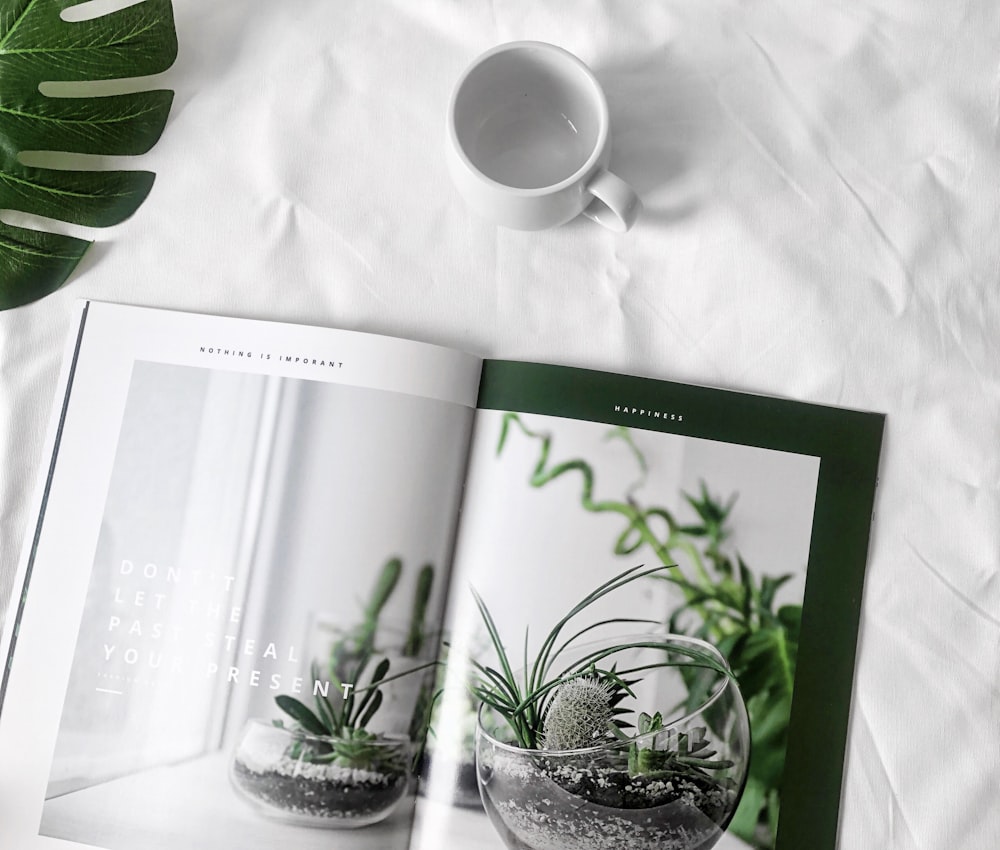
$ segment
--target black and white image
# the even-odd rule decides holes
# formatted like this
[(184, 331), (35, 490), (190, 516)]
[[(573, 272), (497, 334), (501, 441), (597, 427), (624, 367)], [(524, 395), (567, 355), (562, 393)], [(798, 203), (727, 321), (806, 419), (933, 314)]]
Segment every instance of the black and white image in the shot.
[(457, 404), (387, 391), (265, 375), (138, 361), (134, 365), (53, 758), (40, 833), (112, 850), (304, 847), (407, 847), (414, 782), (426, 713), (429, 662), (435, 657), (472, 411)]

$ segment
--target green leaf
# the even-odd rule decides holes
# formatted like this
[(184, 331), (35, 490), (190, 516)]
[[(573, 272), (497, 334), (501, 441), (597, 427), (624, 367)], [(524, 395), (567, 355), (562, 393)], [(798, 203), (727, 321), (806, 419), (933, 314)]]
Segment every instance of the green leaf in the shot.
[(357, 725), (359, 728), (364, 729), (374, 716), (382, 704), (383, 698), (383, 693), (377, 690), (372, 692), (373, 696), (370, 702), (366, 699), (362, 706), (362, 713)]
[(798, 643), (801, 629), (802, 609), (802, 605), (787, 605), (781, 607), (776, 614), (779, 621), (785, 629), (789, 640)]
[(368, 688), (372, 687), (383, 681), (387, 675), (390, 668), (391, 663), (389, 658), (383, 658), (378, 664), (373, 673)]
[(326, 734), (333, 734), (337, 732), (340, 725), (332, 710), (331, 706), (325, 697), (317, 693), (314, 698), (317, 709), (317, 719), (319, 719), (324, 727)]
[(740, 803), (728, 829), (735, 835), (748, 843), (753, 843), (756, 847), (755, 836), (761, 811), (766, 804), (768, 789), (761, 783), (750, 777), (747, 781)]
[[(570, 644), (574, 642), (587, 633), (596, 629), (609, 625), (618, 625), (627, 624), (660, 626), (660, 621), (643, 618), (633, 618), (617, 617), (602, 620), (591, 624), (575, 633), (568, 639), (556, 650), (554, 654), (558, 655), (565, 651)], [(525, 653), (527, 650), (527, 633), (525, 639)], [(527, 658), (524, 665), (527, 671)]]
[(765, 609), (770, 611), (772, 606), (775, 594), (779, 588), (794, 577), (793, 574), (785, 574), (777, 577), (763, 576), (761, 583), (760, 604)]
[(39, 299), (58, 289), (83, 255), (91, 243), (77, 238), (11, 226), (0, 222), (0, 309), (6, 309)]
[(493, 618), (480, 595), (472, 587), (471, 591), (480, 614), (503, 671), (503, 679), (511, 688), (514, 694), (518, 692), (517, 683), (502, 640)]
[[(317, 707), (317, 716), (326, 729), (331, 733), (335, 732), (341, 724), (332, 707), (327, 698), (318, 692), (314, 692), (314, 701)], [(314, 689), (316, 684), (320, 681), (320, 673), (318, 663), (314, 660), (310, 664), (311, 679)]]
[[(389, 658), (383, 658), (376, 668), (367, 687), (356, 691), (348, 698), (345, 713), (349, 725), (356, 726), (363, 728), (374, 713), (368, 714), (365, 709), (374, 702), (376, 711), (382, 700), (382, 695), (377, 686), (385, 679), (390, 667), (390, 662)], [(355, 703), (356, 695), (365, 694), (359, 703)], [(359, 721), (359, 717), (366, 718)]]
[(741, 690), (748, 699), (755, 694), (769, 692), (779, 695), (791, 695), (795, 672), (795, 648), (788, 640), (783, 628), (765, 628), (750, 634), (740, 646), (736, 658), (731, 660), (734, 666)]
[(306, 731), (316, 735), (326, 735), (327, 731), (323, 724), (307, 706), (293, 697), (285, 695), (280, 695), (275, 698), (279, 708), (295, 720)]
[(741, 557), (738, 557), (738, 563), (742, 596), (741, 600), (742, 604), (741, 611), (744, 621), (750, 622), (753, 612), (760, 606), (760, 596), (754, 582), (753, 575)]
[[(140, 171), (77, 171), (25, 165), (20, 155), (29, 150), (117, 156), (141, 155), (161, 137), (174, 93), (162, 90), (103, 96), (46, 96), (38, 90), (43, 82), (73, 83), (141, 77), (166, 71), (176, 58), (177, 44), (170, 0), (147, 0), (112, 13), (85, 21), (64, 21), (60, 12), (79, 4), (78, 0), (0, 0), (0, 208), (92, 227), (115, 225), (130, 216), (147, 197), (155, 175)], [(90, 243), (83, 239), (0, 223), (0, 310), (31, 302), (55, 290), (67, 279)]]
[(753, 740), (749, 770), (750, 777), (756, 779), (767, 788), (777, 788), (782, 780), (787, 744), (787, 735), (791, 706), (791, 697), (772, 697), (765, 695), (758, 695), (747, 701)]

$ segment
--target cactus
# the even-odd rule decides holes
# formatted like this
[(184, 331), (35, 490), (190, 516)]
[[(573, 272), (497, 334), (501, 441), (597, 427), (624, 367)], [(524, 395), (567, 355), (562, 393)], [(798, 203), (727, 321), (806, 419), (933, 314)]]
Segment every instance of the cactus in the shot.
[(392, 558), (385, 563), (373, 589), (371, 597), (364, 610), (364, 619), (359, 628), (358, 639), (361, 646), (366, 649), (373, 647), (379, 619), (382, 611), (391, 596), (400, 577), (402, 570), (402, 561), (398, 558)]
[(364, 607), (361, 621), (340, 639), (334, 641), (331, 646), (327, 666), (331, 677), (339, 682), (353, 682), (358, 672), (359, 661), (374, 652), (376, 635), (382, 610), (388, 602), (398, 582), (402, 569), (402, 561), (398, 558), (391, 558), (383, 566), (372, 589), (371, 595)]
[(402, 652), (405, 657), (414, 657), (418, 656), (423, 646), (425, 635), (425, 619), (434, 579), (434, 568), (432, 564), (427, 564), (422, 567), (417, 579), (408, 634)]
[(559, 686), (545, 714), (542, 731), (542, 744), (545, 749), (558, 750), (570, 750), (597, 745), (606, 739), (612, 724), (614, 713), (612, 704), (613, 688), (607, 683), (595, 678), (587, 676), (573, 679)]

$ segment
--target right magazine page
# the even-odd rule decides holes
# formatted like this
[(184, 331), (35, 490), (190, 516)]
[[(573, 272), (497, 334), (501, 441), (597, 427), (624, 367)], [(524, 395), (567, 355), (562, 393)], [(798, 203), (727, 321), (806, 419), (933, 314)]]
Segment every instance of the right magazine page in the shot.
[(834, 850), (861, 600), (884, 419), (877, 414), (572, 368), (489, 360), (484, 367), (446, 623), (447, 662), (428, 743), (413, 846), (546, 850), (597, 850), (601, 848)]

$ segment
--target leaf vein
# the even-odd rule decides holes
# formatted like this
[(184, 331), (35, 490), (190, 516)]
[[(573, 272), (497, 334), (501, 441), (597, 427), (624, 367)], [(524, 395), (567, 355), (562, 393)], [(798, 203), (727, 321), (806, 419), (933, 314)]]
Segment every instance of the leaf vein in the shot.
[(112, 198), (127, 197), (130, 193), (126, 191), (105, 193), (98, 193), (70, 190), (45, 185), (13, 175), (8, 172), (0, 172), (0, 180), (17, 185), (18, 189), (26, 188), (59, 197), (78, 198), (84, 200), (99, 198)]
[(85, 116), (81, 117), (52, 116), (34, 112), (29, 112), (0, 105), (0, 114), (5, 114), (15, 117), (55, 124), (78, 124), (89, 126), (108, 124), (115, 124), (126, 121), (141, 118), (157, 111), (156, 107), (152, 106), (119, 114), (114, 116), (102, 117)]
[(28, 16), (32, 8), (38, 0), (30, 0), (22, 12), (0, 39), (0, 52), (4, 52), (3, 47), (10, 36), (16, 31), (18, 27)]
[(157, 19), (138, 27), (115, 38), (95, 44), (87, 43), (63, 46), (55, 45), (28, 48), (2, 49), (2, 42), (0, 42), (0, 53), (7, 55), (50, 55), (69, 54), (81, 52), (91, 52), (97, 50), (107, 50), (122, 47), (129, 47), (133, 41), (137, 40), (147, 33), (155, 30), (161, 22)]

